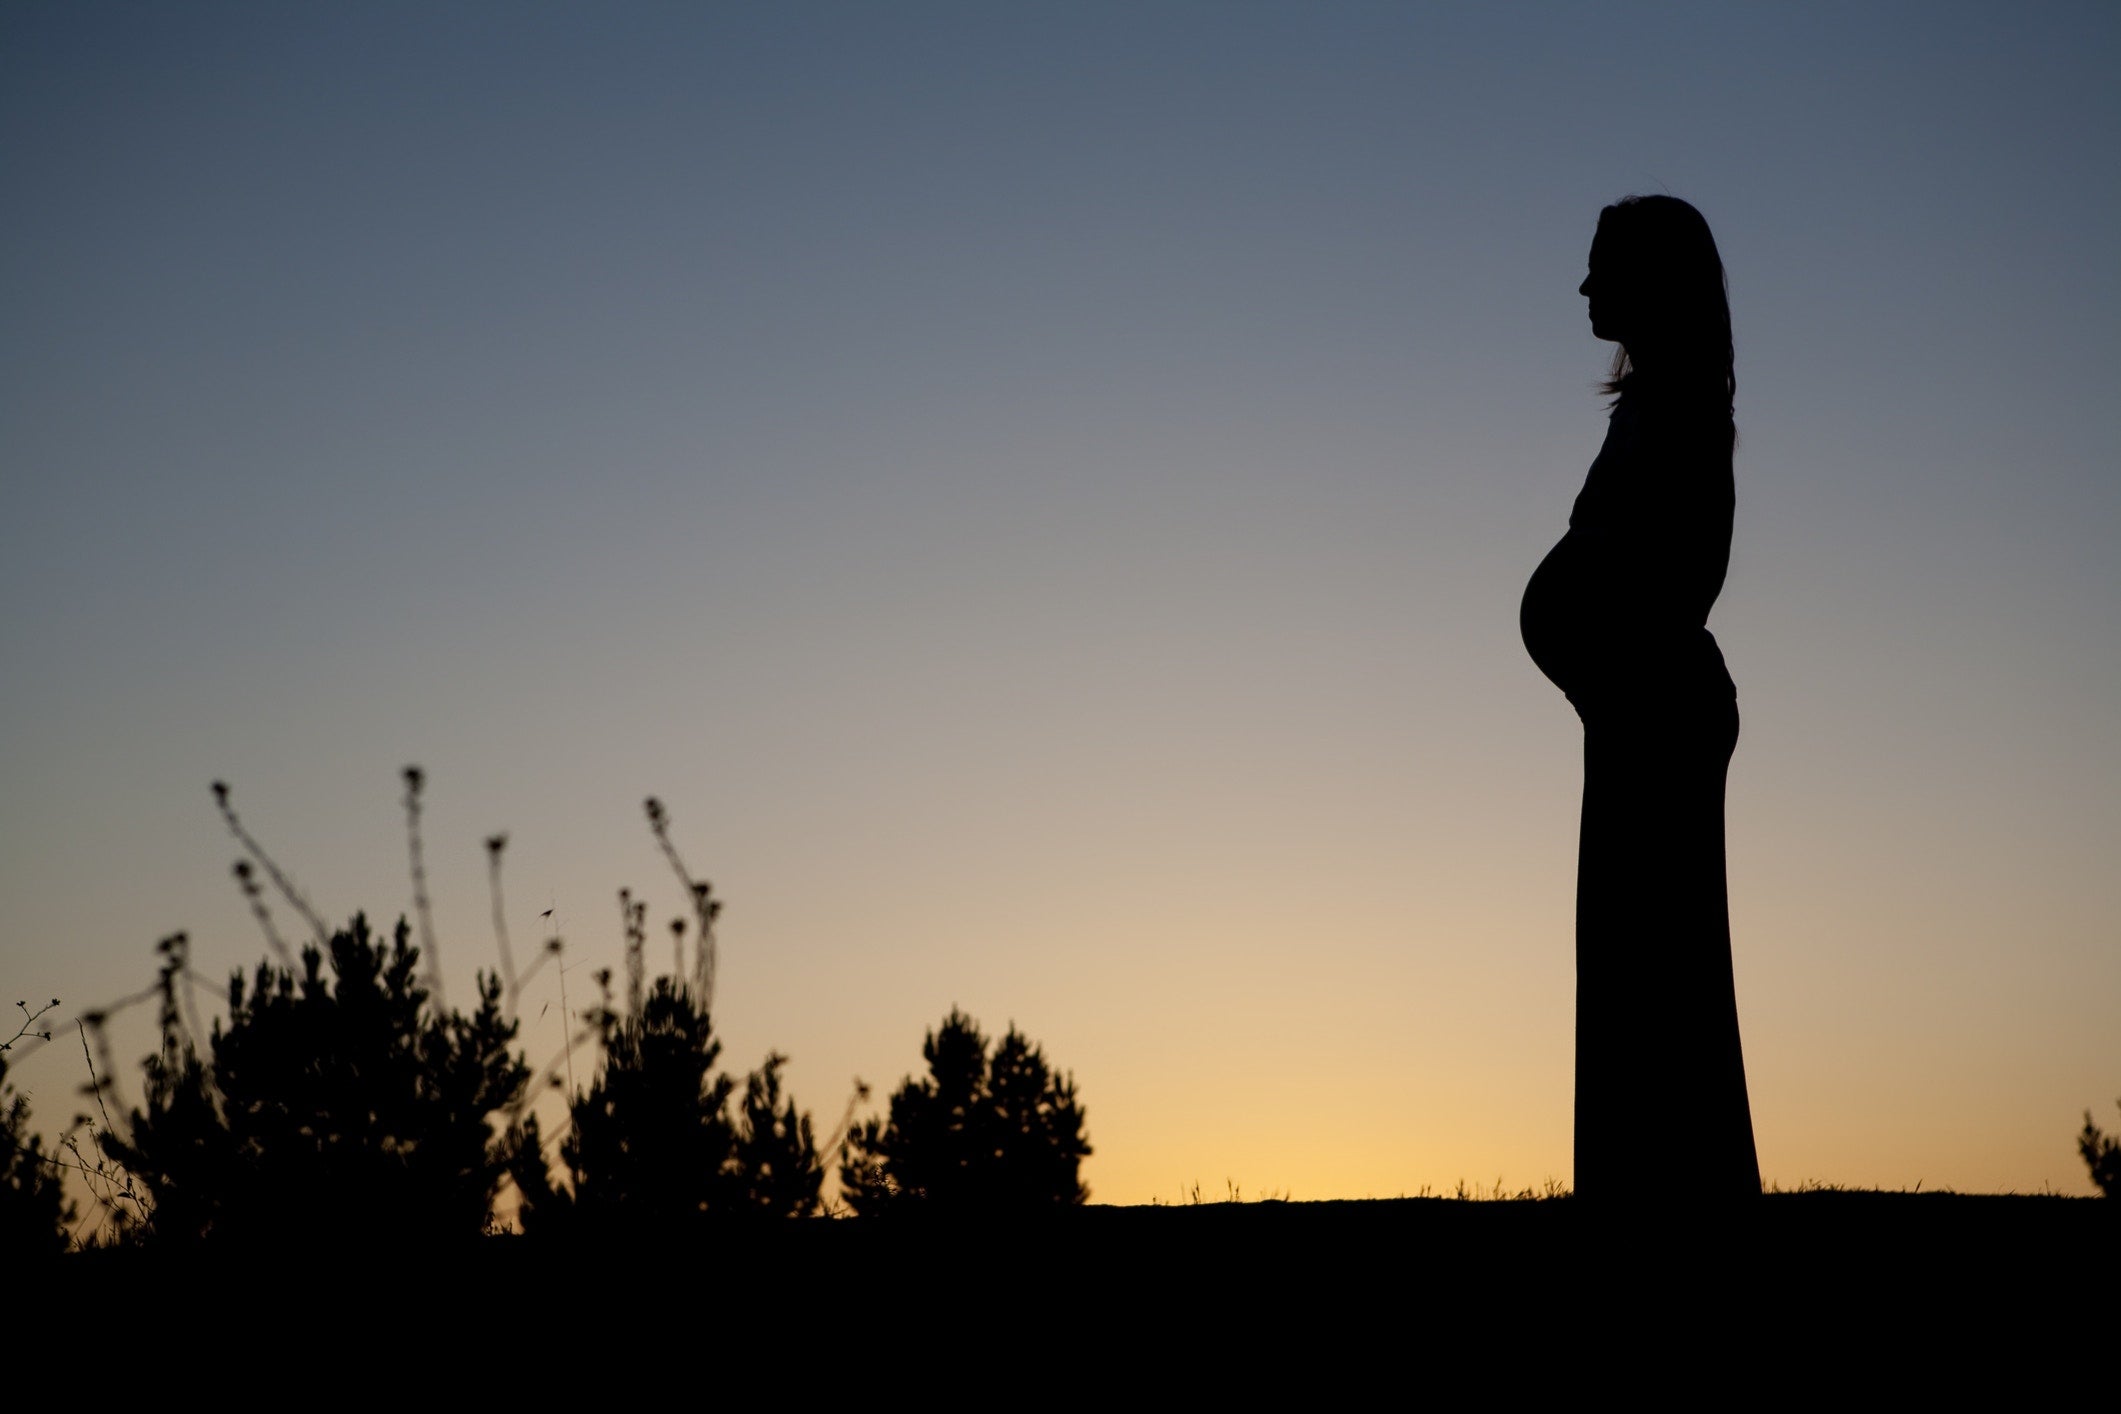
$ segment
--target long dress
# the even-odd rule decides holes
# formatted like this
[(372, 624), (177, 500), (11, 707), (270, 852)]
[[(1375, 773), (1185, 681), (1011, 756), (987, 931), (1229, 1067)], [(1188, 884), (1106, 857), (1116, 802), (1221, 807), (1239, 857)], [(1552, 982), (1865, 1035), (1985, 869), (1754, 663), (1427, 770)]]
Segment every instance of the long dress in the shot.
[(1588, 1200), (1756, 1195), (1760, 1185), (1736, 1010), (1725, 869), (1723, 790), (1739, 729), (1734, 687), (1706, 619), (1726, 577), (1732, 524), (1731, 424), (1724, 414), (1692, 414), (1675, 398), (1631, 390), (1618, 402), (1565, 534), (1532, 575), (1521, 605), (1521, 635), (1536, 665), (1565, 693), (1585, 726), (1585, 776), (1578, 869), (1575, 1191)]

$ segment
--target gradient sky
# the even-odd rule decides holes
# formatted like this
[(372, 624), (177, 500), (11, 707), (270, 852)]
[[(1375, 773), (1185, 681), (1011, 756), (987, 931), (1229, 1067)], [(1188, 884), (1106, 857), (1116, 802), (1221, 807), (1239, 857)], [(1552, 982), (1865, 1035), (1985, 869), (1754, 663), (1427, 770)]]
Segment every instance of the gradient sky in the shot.
[[(397, 768), (430, 773), (429, 857), (448, 975), (491, 964), (482, 836), (504, 828), (517, 939), (553, 907), (582, 978), (620, 955), (615, 890), (646, 889), (660, 920), (682, 904), (640, 815), (660, 795), (688, 857), (726, 899), (718, 1019), (737, 1067), (784, 1049), (795, 1094), (829, 1128), (855, 1077), (895, 1085), (948, 1006), (1028, 1030), (1082, 1087), (1098, 1201), (1173, 1200), (1187, 1184), (1326, 1199), (1569, 1177), (1577, 720), (1519, 645), (1516, 606), (1601, 441), (1603, 361), (1575, 291), (1599, 206), (1629, 191), (1672, 191), (1704, 210), (1727, 261), (1738, 345), (1739, 500), (1732, 572), (1715, 617), (1745, 719), (1728, 795), (1738, 991), (1763, 1171), (1771, 1181), (2089, 1192), (2073, 1133), (2120, 1094), (2120, 513), (2121, 11), (2110, 5), (510, 5), (8, 5), (0, 30), (0, 994), (99, 1004), (149, 980), (156, 937), (186, 928), (210, 977), (260, 956), (207, 789), (215, 778), (329, 917), (407, 908)], [(78, 1106), (79, 1055), (54, 1045), (15, 1073), (52, 1128)], [(559, 1043), (550, 971), (526, 1003), (535, 1061)]]

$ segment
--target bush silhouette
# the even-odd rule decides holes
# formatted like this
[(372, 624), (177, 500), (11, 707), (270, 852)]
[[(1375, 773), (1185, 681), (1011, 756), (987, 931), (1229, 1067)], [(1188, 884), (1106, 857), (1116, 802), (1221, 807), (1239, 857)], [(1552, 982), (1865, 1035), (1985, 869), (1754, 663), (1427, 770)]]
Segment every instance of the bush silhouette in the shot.
[(546, 1165), (537, 1119), (525, 1121), (509, 1165), (522, 1199), (519, 1217), (526, 1232), (679, 1235), (716, 1216), (806, 1217), (817, 1210), (823, 1174), (809, 1119), (780, 1094), (781, 1055), (769, 1055), (763, 1069), (747, 1077), (742, 1103), (731, 1115), (735, 1080), (714, 1070), (722, 1048), (692, 986), (664, 977), (622, 1013), (607, 1004), (596, 1016), (604, 1059), (596, 1081), (571, 1106), (572, 1128), (559, 1149), (570, 1186), (556, 1186)]
[(759, 1070), (748, 1075), (737, 1121), (734, 1160), (737, 1200), (744, 1209), (764, 1217), (807, 1216), (819, 1210), (824, 1169), (808, 1115), (799, 1113), (792, 1099), (783, 1100), (779, 1075), (788, 1058), (772, 1052)]
[(1053, 1072), (1042, 1054), (1013, 1024), (993, 1051), (975, 1022), (954, 1007), (937, 1031), (928, 1033), (922, 1050), (930, 1075), (918, 1081), (909, 1077), (891, 1098), (888, 1119), (872, 1119), (851, 1130), (841, 1168), (843, 1191), (854, 1211), (863, 1214), (908, 1207), (947, 1212), (1023, 1210), (1084, 1203), (1089, 1192), (1079, 1179), (1080, 1161), (1091, 1153), (1072, 1077)]
[(2105, 1198), (2121, 1200), (2121, 1135), (2107, 1136), (2098, 1129), (2088, 1109), (2084, 1115), (2085, 1123), (2078, 1140), (2079, 1152), (2090, 1171), (2091, 1180)]
[(591, 1016), (604, 1057), (597, 1078), (585, 1093), (570, 1096), (570, 1129), (559, 1150), (569, 1186), (555, 1185), (534, 1116), (515, 1135), (509, 1168), (520, 1195), (519, 1219), (526, 1233), (610, 1233), (665, 1237), (693, 1231), (712, 1219), (806, 1217), (819, 1209), (823, 1170), (809, 1118), (782, 1096), (780, 1074), (787, 1059), (775, 1052), (745, 1081), (742, 1102), (730, 1113), (737, 1082), (714, 1070), (721, 1048), (710, 1023), (716, 968), (715, 922), (722, 908), (710, 885), (690, 874), (671, 839), (669, 811), (652, 796), (644, 804), (651, 831), (692, 906), (692, 955), (686, 963), (687, 919), (673, 919), (674, 971), (645, 987), (646, 905), (623, 888), (618, 897), (625, 930), (626, 1001), (623, 1012), (612, 1004), (610, 971), (598, 974), (606, 1000)]
[(103, 1142), (151, 1196), (149, 1231), (157, 1241), (318, 1241), (420, 1243), (475, 1238), (485, 1230), (505, 1160), (488, 1118), (516, 1102), (529, 1073), (512, 1044), (517, 1025), (501, 1014), (499, 981), (481, 974), (478, 1005), (471, 1016), (435, 1010), (418, 978), (419, 953), (402, 918), (387, 946), (360, 915), (329, 939), (329, 976), (323, 949), (304, 948), (299, 972), (261, 962), (248, 986), (240, 971), (230, 979), (228, 1021), (215, 1023), (205, 1058), (180, 1022), (172, 979), (183, 970), (181, 952), (164, 968), (160, 1050), (146, 1061), (146, 1105), (131, 1115), (128, 1137)]
[(28, 1100), (7, 1082), (8, 1063), (0, 1055), (0, 1252), (23, 1254), (60, 1251), (67, 1245), (67, 1228), (76, 1212), (63, 1193), (62, 1175), (53, 1155), (45, 1154), (42, 1139), (31, 1131)]

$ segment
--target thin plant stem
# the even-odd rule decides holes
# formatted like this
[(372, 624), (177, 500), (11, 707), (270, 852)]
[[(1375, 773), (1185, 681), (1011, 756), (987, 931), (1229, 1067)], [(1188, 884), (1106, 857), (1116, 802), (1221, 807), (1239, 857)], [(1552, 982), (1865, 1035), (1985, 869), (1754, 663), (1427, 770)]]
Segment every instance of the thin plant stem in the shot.
[[(568, 966), (563, 962), (556, 965), (563, 1011), (563, 1034), (570, 1038), (564, 1052), (568, 1087), (568, 1107), (570, 1122), (576, 1090), (576, 1083), (572, 1065), (572, 1054), (574, 1046), (571, 1029), (571, 1014), (568, 1009), (565, 985), (565, 975)], [(554, 949), (555, 955), (559, 949)]]
[[(103, 1097), (103, 1082), (97, 1075), (94, 1059), (88, 1042), (87, 1029), (83, 1021), (77, 1019), (77, 1026), (91, 1079), (91, 1089), (103, 1118), (106, 1134), (112, 1134), (116, 1132)], [(103, 1030), (100, 1024), (97, 1029), (99, 1045), (104, 1043)], [(110, 1068), (108, 1055), (106, 1054), (106, 1069)]]
[(516, 973), (507, 929), (502, 886), (502, 858), (508, 839), (505, 833), (489, 836), (486, 842), (489, 862), (489, 875), (493, 922), (503, 977), (508, 1017), (516, 1017), (519, 1001), (519, 983)]
[(296, 970), (293, 952), (280, 936), (265, 900), (263, 888), (257, 884), (252, 863), (248, 860), (238, 860), (233, 867), (233, 872), (269, 947), (284, 968), (291, 972)]
[(0, 1044), (0, 1051), (11, 1050), (15, 1043), (27, 1035), (41, 1041), (50, 1041), (51, 1035), (50, 1031), (33, 1032), (29, 1029), (36, 1021), (61, 1003), (59, 998), (52, 998), (48, 1003), (32, 1012), (24, 1001), (18, 1001), (17, 1006), (24, 1014), (25, 1020), (19, 1025), (16, 1033)]
[(645, 912), (645, 904), (633, 900), (629, 888), (618, 891), (624, 937), (624, 951), (627, 973), (627, 1002), (629, 1015), (637, 1019), (643, 1014), (645, 999), (645, 983), (644, 934), (640, 921)]
[(846, 1106), (835, 1128), (825, 1143), (819, 1147), (819, 1154), (835, 1154), (841, 1150), (852, 1131), (859, 1106), (867, 1102), (870, 1097), (870, 1087), (857, 1076), (853, 1082), (853, 1088)]
[(320, 946), (328, 944), (329, 932), (322, 919), (301, 895), (283, 872), (244, 827), (230, 804), (230, 791), (225, 782), (217, 781), (211, 786), (220, 812), (231, 832), (248, 853), (266, 872), (268, 876), (290, 904), (310, 925)]
[[(697, 926), (695, 958), (692, 981), (703, 1009), (711, 1011), (717, 970), (717, 950), (713, 925), (722, 905), (712, 897), (711, 885), (694, 877), (686, 867), (669, 835), (670, 816), (658, 797), (649, 797), (645, 803), (645, 811), (653, 833), (666, 859), (679, 879), (693, 908)], [(680, 953), (680, 974), (684, 970)]]
[(419, 922), (422, 948), (427, 959), (430, 984), (435, 1010), (438, 1015), (447, 1013), (443, 976), (433, 924), (420, 826), (422, 809), (421, 796), (424, 785), (424, 772), (417, 766), (406, 766), (402, 773), (406, 788), (404, 802), (407, 818), (408, 845), (415, 911)]

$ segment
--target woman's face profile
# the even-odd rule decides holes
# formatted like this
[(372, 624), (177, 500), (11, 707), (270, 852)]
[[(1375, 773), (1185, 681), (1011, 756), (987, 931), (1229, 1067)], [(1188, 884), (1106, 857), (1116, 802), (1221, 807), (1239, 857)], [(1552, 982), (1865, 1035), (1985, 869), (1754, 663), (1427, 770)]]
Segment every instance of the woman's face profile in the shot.
[(1587, 261), (1588, 273), (1579, 287), (1579, 293), (1587, 298), (1589, 316), (1594, 337), (1604, 341), (1625, 342), (1622, 326), (1623, 299), (1614, 272), (1614, 263), (1609, 252), (1604, 250), (1602, 240), (1595, 237)]

